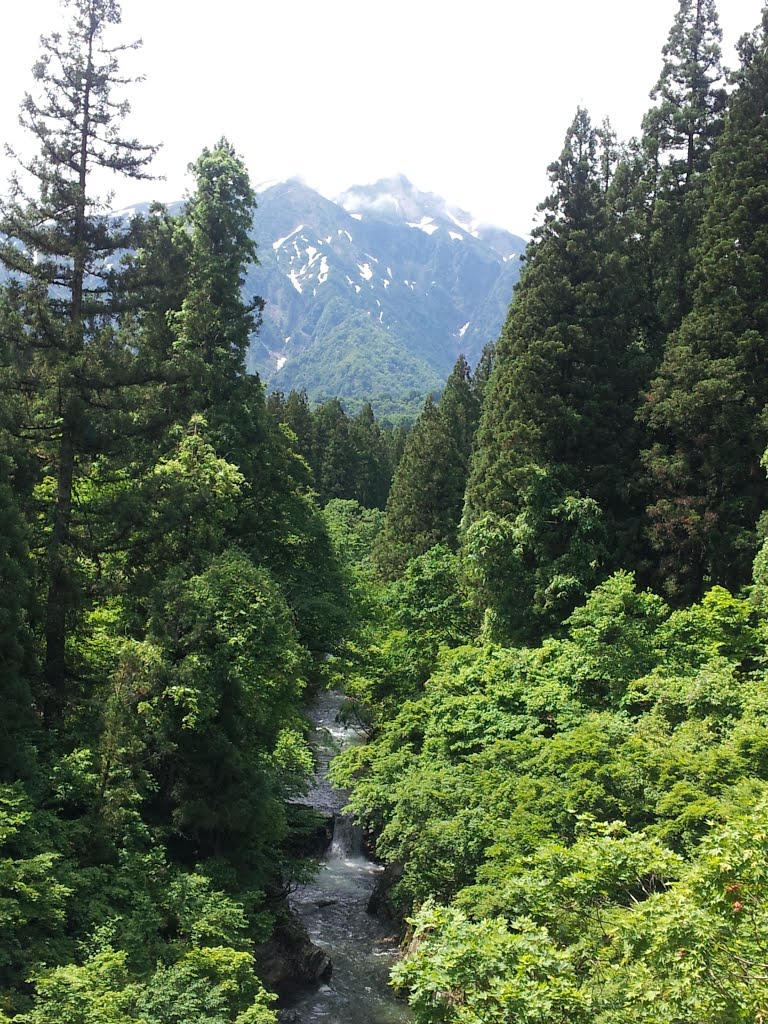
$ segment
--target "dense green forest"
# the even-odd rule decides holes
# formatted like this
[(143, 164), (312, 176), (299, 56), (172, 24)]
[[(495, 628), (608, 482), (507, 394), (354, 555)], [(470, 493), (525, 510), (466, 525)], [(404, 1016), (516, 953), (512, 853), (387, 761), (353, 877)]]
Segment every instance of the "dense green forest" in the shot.
[[(464, 396), (440, 422), (454, 379), (436, 409), (429, 403), (408, 439), (372, 555), (356, 562), (377, 598), (347, 692), (373, 733), (371, 743), (340, 755), (333, 769), (338, 782), (352, 787), (351, 806), (377, 837), (377, 854), (398, 868), (388, 899), (392, 915), (407, 917), (406, 954), (392, 978), (408, 994), (418, 1022), (754, 1022), (768, 1015), (768, 636), (765, 449), (768, 444), (768, 17), (739, 43), (740, 66), (728, 79), (720, 62), (720, 32), (713, 0), (681, 0), (639, 137), (624, 145), (580, 108), (568, 129), (561, 155), (549, 168), (551, 184), (489, 372), (466, 380)], [(482, 405), (468, 460), (456, 455), (473, 421), (472, 390)]]
[[(22, 1022), (273, 1021), (269, 997), (254, 972), (254, 949), (269, 938), (289, 886), (308, 866), (290, 855), (298, 825), (288, 802), (304, 791), (314, 765), (305, 741), (304, 696), (346, 630), (352, 606), (297, 436), (268, 410), (262, 384), (244, 371), (246, 350), (262, 301), (243, 302), (241, 282), (256, 253), (250, 235), (255, 199), (245, 168), (226, 139), (203, 152), (191, 167), (194, 186), (177, 218), (158, 207), (145, 218), (115, 219), (93, 189), (100, 172), (146, 178), (154, 149), (121, 134), (125, 85), (119, 66), (119, 6), (111, 0), (71, 0), (68, 33), (47, 37), (21, 115), (38, 152), (22, 165), (0, 216), (1, 258), (9, 273), (0, 296), (0, 576), (0, 634), (3, 700), (0, 754), (0, 1017)], [(346, 454), (358, 444), (359, 499), (382, 503), (398, 442), (363, 414), (345, 426)], [(340, 495), (336, 452), (316, 475), (327, 496)]]
[(224, 138), (191, 164), (194, 186), (178, 216), (157, 205), (146, 217), (114, 218), (95, 187), (104, 173), (147, 178), (155, 148), (125, 136), (119, 5), (113, 0), (66, 0), (69, 32), (46, 37), (21, 114), (37, 153), (23, 163), (0, 210), (0, 259), (8, 272), (0, 293), (0, 1022), (43, 1024), (271, 1024), (275, 1000), (259, 979), (259, 954), (286, 915), (285, 893), (315, 867), (302, 851), (301, 799), (314, 769), (303, 710), (316, 687), (340, 685), (370, 741), (338, 756), (332, 772), (396, 878), (385, 904), (403, 931), (404, 957), (392, 974), (420, 1024), (764, 1022), (768, 1017), (768, 485), (768, 19), (739, 42), (740, 68), (726, 76), (714, 0), (680, 0), (639, 137), (624, 144), (580, 108), (566, 134), (502, 334), (474, 369), (459, 358), (439, 401), (429, 398), (412, 429), (381, 427), (366, 404), (351, 417), (336, 398), (313, 409), (302, 392), (269, 395), (244, 365), (263, 300), (242, 298), (242, 283), (257, 254), (250, 234), (256, 199), (238, 151)]

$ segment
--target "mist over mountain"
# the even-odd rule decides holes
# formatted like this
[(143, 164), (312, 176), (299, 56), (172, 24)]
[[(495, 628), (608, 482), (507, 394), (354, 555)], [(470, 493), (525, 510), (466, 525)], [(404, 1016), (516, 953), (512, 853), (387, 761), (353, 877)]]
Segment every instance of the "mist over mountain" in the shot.
[(502, 229), (476, 222), (469, 213), (449, 206), (440, 196), (419, 191), (402, 175), (365, 185), (354, 185), (332, 202), (296, 178), (261, 188), (254, 228), (261, 263), (249, 272), (245, 293), (262, 295), (266, 301), (263, 325), (251, 344), (249, 368), (258, 372), (270, 387), (285, 391), (303, 387), (316, 402), (337, 395), (353, 406), (370, 398), (383, 411), (419, 404), (428, 392), (440, 389), (460, 352), (474, 364), (485, 344), (498, 336), (519, 272), (525, 240)]

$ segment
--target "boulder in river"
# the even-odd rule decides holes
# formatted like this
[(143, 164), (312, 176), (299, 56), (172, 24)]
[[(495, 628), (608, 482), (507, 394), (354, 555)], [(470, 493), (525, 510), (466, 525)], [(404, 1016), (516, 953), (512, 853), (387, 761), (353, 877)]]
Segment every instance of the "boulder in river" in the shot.
[(378, 878), (368, 901), (367, 906), (368, 913), (374, 915), (384, 922), (389, 923), (395, 922), (400, 923), (402, 915), (398, 907), (392, 902), (391, 895), (393, 889), (403, 876), (404, 868), (400, 862), (393, 862), (388, 864)]
[(271, 940), (255, 950), (259, 975), (266, 987), (279, 993), (327, 980), (332, 973), (332, 963), (324, 950), (312, 942), (304, 926), (292, 912), (283, 909), (278, 917)]
[(295, 802), (287, 805), (291, 839), (287, 852), (293, 859), (309, 858), (322, 858), (331, 845), (334, 831), (334, 814), (301, 803)]

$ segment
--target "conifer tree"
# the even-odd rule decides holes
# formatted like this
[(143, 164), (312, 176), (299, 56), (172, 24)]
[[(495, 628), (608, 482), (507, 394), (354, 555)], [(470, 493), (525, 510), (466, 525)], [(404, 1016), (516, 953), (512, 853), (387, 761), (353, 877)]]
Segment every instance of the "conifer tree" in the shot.
[(0, 718), (0, 783), (12, 782), (29, 774), (33, 761), (32, 752), (35, 730), (34, 708), (30, 683), (32, 666), (29, 612), (32, 583), (26, 533), (14, 486), (14, 466), (6, 454), (8, 438), (0, 429), (0, 439), (5, 451), (0, 457), (0, 667), (0, 700), (2, 707)]
[(323, 504), (334, 498), (344, 498), (352, 496), (357, 469), (350, 437), (350, 422), (339, 400), (335, 398), (327, 401), (315, 410), (312, 417), (313, 433), (311, 465), (314, 471), (316, 488)]
[(42, 56), (34, 67), (35, 92), (24, 97), (21, 120), (40, 148), (37, 155), (22, 165), (25, 175), (37, 184), (37, 195), (26, 195), (19, 177), (12, 182), (12, 193), (0, 215), (0, 260), (19, 276), (13, 300), (26, 328), (18, 342), (26, 379), (35, 381), (40, 398), (32, 412), (42, 441), (40, 455), (56, 482), (47, 535), (47, 608), (45, 628), (45, 670), (48, 718), (61, 712), (66, 675), (65, 644), (68, 619), (75, 604), (76, 581), (73, 565), (73, 490), (82, 459), (93, 445), (94, 409), (115, 384), (131, 354), (122, 351), (111, 330), (114, 270), (109, 258), (132, 245), (132, 226), (114, 222), (93, 190), (93, 171), (104, 171), (135, 178), (144, 177), (154, 149), (121, 134), (121, 123), (128, 109), (117, 93), (125, 83), (119, 72), (119, 54), (135, 45), (109, 45), (109, 30), (120, 22), (120, 7), (116, 0), (63, 0), (70, 17), (67, 33), (42, 37)]
[[(467, 493), (464, 526), (466, 532), (490, 514), (495, 520), (494, 533), (508, 536), (517, 519), (527, 538), (524, 548), (525, 577), (485, 588), (484, 600), (501, 612), (502, 606), (527, 608), (536, 602), (529, 585), (535, 577), (537, 591), (550, 595), (538, 601), (540, 613), (550, 625), (595, 580), (595, 545), (582, 543), (585, 522), (595, 522), (594, 502), (601, 511), (616, 560), (623, 557), (637, 527), (632, 492), (635, 473), (636, 434), (632, 415), (642, 377), (643, 355), (633, 333), (624, 266), (613, 259), (613, 227), (606, 201), (614, 145), (609, 134), (593, 127), (586, 111), (580, 109), (569, 129), (561, 157), (549, 168), (553, 191), (540, 208), (546, 214), (527, 251), (525, 268), (496, 350), (495, 364), (486, 392)], [(559, 530), (550, 542), (534, 535), (563, 519), (582, 526)], [(567, 584), (556, 583), (562, 558), (569, 564)], [(575, 547), (568, 553), (569, 543), (583, 548), (582, 568), (576, 569)], [(489, 554), (492, 548), (474, 538), (469, 547)]]
[(311, 451), (312, 443), (312, 414), (309, 408), (309, 399), (305, 390), (296, 391), (292, 388), (286, 399), (286, 416), (285, 421), (296, 435), (297, 447), (300, 455), (307, 459)]
[(307, 394), (304, 389), (297, 391), (293, 388), (289, 393), (285, 401), (284, 421), (296, 436), (296, 444), (297, 450), (310, 464), (312, 455), (313, 431), (313, 419)]
[(266, 402), (266, 407), (267, 415), (271, 423), (275, 426), (285, 422), (285, 406), (286, 400), (285, 395), (282, 391), (274, 390), (267, 395)]
[(355, 454), (356, 474), (353, 497), (364, 507), (383, 509), (386, 503), (392, 476), (392, 470), (386, 445), (381, 429), (376, 421), (370, 403), (365, 403), (360, 411), (350, 422), (350, 440)]
[(664, 334), (676, 328), (691, 306), (692, 294), (691, 282), (692, 254), (703, 212), (703, 181), (723, 126), (723, 117), (726, 106), (725, 73), (721, 61), (721, 31), (714, 0), (682, 0), (662, 52), (663, 60), (662, 72), (650, 95), (656, 103), (643, 118), (642, 167), (635, 200), (641, 214), (636, 228), (646, 244), (651, 268), (653, 298), (658, 318), (657, 330)]
[(409, 561), (439, 543), (456, 548), (470, 457), (479, 411), (469, 365), (464, 357), (460, 356), (450, 375), (438, 406), (429, 396), (417, 422), (408, 436), (402, 458), (396, 469), (386, 507), (384, 526), (375, 544), (375, 557), (385, 575), (394, 576), (402, 572)]
[(662, 558), (662, 571), (668, 591), (679, 601), (695, 598), (708, 583), (720, 583), (733, 588), (747, 583), (755, 546), (754, 527), (768, 497), (760, 460), (766, 441), (764, 415), (768, 401), (768, 195), (764, 184), (768, 158), (768, 56), (766, 52), (768, 13), (764, 13), (761, 28), (740, 42), (742, 65), (719, 147), (713, 159), (707, 211), (697, 254), (694, 307), (677, 332), (670, 339), (661, 368), (648, 393), (640, 413), (650, 429), (653, 443), (645, 456), (654, 499), (649, 510), (652, 540)]
[(489, 342), (484, 346), (477, 364), (474, 370), (473, 375), (474, 387), (479, 407), (481, 408), (487, 384), (490, 379), (495, 359), (495, 342)]
[(244, 399), (244, 391), (255, 385), (263, 404), (262, 389), (257, 377), (246, 377), (246, 357), (250, 337), (257, 328), (263, 302), (258, 296), (244, 303), (242, 295), (246, 269), (257, 262), (256, 246), (250, 234), (256, 201), (246, 168), (229, 141), (223, 138), (211, 149), (206, 148), (190, 167), (196, 186), (186, 204), (183, 221), (188, 241), (188, 275), (181, 309), (171, 318), (175, 344), (172, 357), (176, 364), (175, 419), (184, 424), (194, 412), (207, 414), (212, 427), (227, 430), (243, 424), (243, 417), (235, 412)]

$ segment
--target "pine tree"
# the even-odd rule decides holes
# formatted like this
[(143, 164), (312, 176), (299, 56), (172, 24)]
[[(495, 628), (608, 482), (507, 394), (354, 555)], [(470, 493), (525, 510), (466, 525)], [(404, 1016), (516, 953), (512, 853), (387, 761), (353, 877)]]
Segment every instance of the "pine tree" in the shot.
[(257, 201), (244, 164), (226, 138), (222, 138), (214, 148), (206, 148), (190, 167), (196, 186), (186, 204), (183, 220), (188, 240), (188, 274), (181, 310), (171, 318), (174, 337), (173, 359), (176, 364), (175, 419), (184, 424), (194, 412), (208, 415), (213, 428), (227, 431), (243, 420), (236, 412), (238, 403), (243, 403), (243, 391), (254, 384), (262, 395), (258, 377), (247, 379), (245, 366), (249, 340), (258, 327), (263, 301), (257, 297), (246, 303), (241, 297), (247, 268), (257, 262), (256, 246), (250, 234)]
[(43, 394), (33, 413), (42, 442), (40, 455), (55, 483), (47, 541), (47, 608), (45, 628), (45, 670), (48, 718), (59, 714), (63, 706), (66, 674), (65, 640), (77, 586), (73, 564), (73, 491), (83, 458), (93, 446), (94, 408), (115, 384), (114, 373), (122, 374), (131, 354), (123, 350), (112, 329), (114, 254), (131, 246), (133, 225), (118, 223), (105, 214), (105, 204), (93, 194), (92, 180), (95, 170), (136, 178), (146, 177), (146, 167), (155, 150), (121, 135), (120, 126), (129, 107), (115, 94), (125, 83), (119, 72), (118, 56), (131, 46), (108, 45), (108, 30), (120, 22), (120, 6), (113, 0), (64, 0), (70, 16), (67, 34), (42, 37), (43, 54), (34, 68), (36, 93), (25, 96), (21, 120), (38, 144), (40, 153), (22, 167), (37, 185), (37, 196), (26, 196), (17, 178), (12, 184), (12, 196), (2, 209), (0, 260), (20, 277), (12, 299), (26, 329), (18, 340), (20, 373)]
[(322, 504), (334, 498), (348, 498), (353, 495), (357, 469), (356, 460), (350, 436), (350, 422), (339, 400), (334, 398), (327, 401), (317, 408), (312, 415), (313, 433), (311, 463), (315, 477), (315, 484)]
[(8, 437), (0, 430), (3, 453), (0, 457), (0, 666), (0, 700), (3, 709), (0, 718), (0, 783), (12, 782), (29, 774), (33, 763), (32, 749), (35, 737), (35, 719), (30, 680), (32, 666), (29, 609), (31, 602), (31, 569), (25, 528), (14, 486), (14, 467), (7, 455)]
[[(642, 379), (644, 357), (633, 333), (628, 281), (621, 262), (614, 259), (614, 227), (605, 198), (614, 159), (611, 134), (594, 128), (586, 111), (580, 109), (568, 132), (561, 158), (549, 168), (553, 191), (540, 208), (546, 215), (526, 253), (526, 266), (496, 350), (495, 364), (486, 392), (466, 499), (464, 532), (491, 515), (502, 535), (508, 535), (516, 519), (528, 538), (525, 548), (526, 580), (497, 580), (500, 591), (485, 588), (484, 598), (504, 616), (503, 608), (527, 608), (536, 603), (549, 626), (596, 578), (594, 544), (582, 544), (584, 528), (592, 536), (595, 501), (602, 512), (615, 559), (623, 558), (637, 528), (633, 496), (636, 449), (633, 411)], [(550, 541), (535, 533), (565, 520), (583, 525), (557, 529)], [(464, 543), (478, 552), (492, 549), (467, 535)], [(568, 562), (567, 583), (557, 584), (563, 557)], [(576, 546), (584, 549), (583, 566), (577, 571)], [(536, 577), (536, 592), (550, 596), (536, 598), (529, 588)]]
[(267, 415), (272, 425), (276, 427), (285, 422), (285, 406), (286, 400), (285, 395), (282, 391), (274, 390), (267, 395), (266, 404)]
[(694, 308), (670, 340), (663, 363), (640, 411), (652, 434), (653, 445), (645, 455), (654, 497), (650, 510), (652, 541), (662, 557), (662, 571), (668, 591), (679, 601), (695, 598), (711, 582), (735, 588), (748, 582), (755, 545), (754, 527), (768, 499), (760, 461), (766, 443), (764, 415), (768, 401), (768, 193), (764, 182), (768, 160), (768, 92), (768, 12), (764, 13), (761, 30), (742, 39), (740, 46), (742, 64), (720, 145), (713, 159), (707, 210), (696, 260)]
[(645, 234), (653, 270), (653, 286), (660, 330), (665, 333), (675, 329), (690, 308), (692, 299), (691, 280), (692, 256), (703, 211), (703, 180), (722, 129), (727, 97), (724, 86), (725, 74), (721, 61), (721, 32), (714, 0), (680, 0), (679, 8), (662, 53), (663, 65), (659, 79), (650, 94), (656, 105), (644, 116), (642, 141), (645, 167), (640, 183), (640, 202), (645, 209)]
[(353, 498), (365, 507), (384, 509), (389, 491), (393, 472), (385, 440), (380, 427), (376, 420), (370, 403), (365, 403), (360, 411), (350, 422), (350, 440), (355, 453), (356, 475)]
[(384, 526), (375, 544), (375, 558), (386, 576), (400, 575), (409, 561), (439, 543), (456, 549), (470, 458), (479, 409), (469, 366), (465, 358), (460, 356), (450, 375), (438, 406), (429, 397), (419, 418), (407, 439), (404, 452), (395, 472), (386, 508)]
[[(469, 463), (480, 412), (480, 400), (478, 392), (478, 384), (464, 355), (460, 355), (449, 376), (438, 406), (451, 449), (450, 457), (455, 460), (451, 480), (455, 491), (449, 501), (455, 525), (459, 522), (469, 468)], [(449, 539), (450, 546), (455, 546), (455, 535)], [(481, 379), (481, 388), (485, 382)]]
[(481, 407), (484, 397), (486, 387), (490, 379), (495, 359), (495, 343), (489, 342), (484, 346), (477, 364), (474, 370), (473, 375), (474, 388), (479, 407)]
[(293, 432), (296, 437), (296, 444), (297, 450), (310, 464), (312, 455), (313, 419), (306, 390), (302, 389), (298, 392), (292, 389), (285, 401), (285, 414), (284, 422)]

